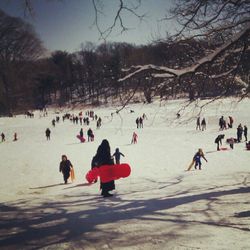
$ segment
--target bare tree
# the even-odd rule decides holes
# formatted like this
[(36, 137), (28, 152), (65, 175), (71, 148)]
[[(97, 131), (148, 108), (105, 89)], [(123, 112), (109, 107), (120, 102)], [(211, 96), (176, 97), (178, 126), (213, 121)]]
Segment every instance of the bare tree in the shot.
[(15, 97), (14, 89), (17, 89), (18, 83), (20, 87), (21, 78), (19, 74), (24, 75), (24, 71), (26, 66), (27, 66), (28, 62), (36, 60), (44, 51), (44, 49), (40, 41), (31, 26), (20, 19), (8, 16), (4, 12), (0, 11), (0, 76), (0, 84), (3, 90), (2, 95), (5, 105), (7, 112), (11, 112), (12, 106), (14, 102), (13, 98)]
[(234, 0), (216, 1), (185, 0), (176, 2), (176, 6), (171, 11), (173, 15), (170, 17), (165, 17), (164, 20), (175, 18), (182, 28), (178, 33), (171, 37), (172, 43), (178, 43), (194, 39), (204, 39), (215, 48), (211, 50), (211, 46), (204, 50), (204, 54), (200, 57), (195, 59), (193, 63), (182, 67), (172, 68), (153, 64), (143, 65), (136, 65), (124, 70), (127, 74), (119, 81), (124, 81), (144, 72), (153, 72), (152, 76), (156, 78), (162, 78), (163, 80), (177, 78), (179, 82), (183, 77), (190, 75), (203, 75), (207, 78), (213, 79), (215, 84), (221, 84), (218, 80), (226, 77), (230, 78), (233, 83), (238, 84), (241, 78), (241, 85), (246, 94), (249, 90), (249, 67), (246, 66), (245, 61), (249, 60), (250, 20), (250, 1), (244, 1)]

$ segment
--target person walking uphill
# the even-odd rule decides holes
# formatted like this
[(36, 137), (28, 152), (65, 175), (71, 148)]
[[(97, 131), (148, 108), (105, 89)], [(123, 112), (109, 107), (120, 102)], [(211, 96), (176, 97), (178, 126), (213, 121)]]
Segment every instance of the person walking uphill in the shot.
[(50, 136), (51, 132), (49, 128), (47, 128), (45, 132), (47, 140), (50, 140)]
[(70, 176), (71, 167), (72, 169), (73, 167), (73, 166), (69, 160), (68, 160), (66, 155), (62, 155), (62, 161), (60, 162), (59, 171), (62, 172), (65, 184), (67, 184), (67, 181)]
[[(93, 157), (91, 165), (92, 169), (95, 167), (99, 167), (103, 165), (114, 165), (114, 162), (111, 156), (110, 146), (108, 141), (106, 139), (102, 141), (102, 142), (98, 147), (96, 155)], [(101, 182), (100, 187), (101, 191), (102, 190), (101, 194), (103, 197), (107, 197), (114, 196), (108, 192), (111, 191), (115, 189), (115, 183), (112, 179), (112, 181), (104, 183)]]
[(5, 134), (3, 133), (1, 133), (1, 138), (3, 143), (5, 140)]
[(120, 156), (123, 156), (124, 158), (124, 154), (119, 151), (119, 148), (116, 148), (116, 150), (114, 154), (112, 156), (116, 157), (115, 158), (116, 164), (120, 164)]

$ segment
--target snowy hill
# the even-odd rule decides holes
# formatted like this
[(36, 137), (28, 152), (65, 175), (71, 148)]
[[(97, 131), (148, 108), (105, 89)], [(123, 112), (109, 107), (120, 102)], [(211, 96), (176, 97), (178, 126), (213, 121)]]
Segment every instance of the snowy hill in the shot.
[[(113, 107), (94, 109), (95, 113), (103, 119), (101, 128), (96, 130), (96, 122), (91, 120), (89, 127), (74, 124), (68, 120), (56, 124), (55, 128), (51, 126), (51, 120), (57, 116), (54, 110), (49, 110), (48, 117), (39, 117), (39, 112), (35, 112), (35, 117), (30, 119), (21, 115), (13, 118), (0, 118), (0, 133), (4, 132), (7, 141), (0, 143), (1, 173), (0, 186), (1, 208), (0, 249), (250, 249), (250, 151), (245, 150), (245, 142), (236, 144), (234, 150), (216, 151), (214, 140), (218, 134), (225, 133), (225, 138), (236, 137), (236, 127), (240, 124), (250, 126), (250, 118), (249, 111), (250, 103), (248, 99), (238, 102), (234, 99), (223, 99), (199, 108), (209, 100), (189, 105), (185, 108), (186, 103), (182, 100), (161, 103), (157, 102), (149, 105), (138, 104), (130, 105), (116, 115)], [(98, 146), (103, 139), (108, 139), (113, 153), (117, 147), (126, 156), (120, 161), (130, 163), (132, 170), (130, 178), (116, 180), (116, 190), (113, 197), (104, 199), (100, 196), (99, 183), (88, 185), (85, 179), (85, 174), (90, 168), (91, 159), (95, 154)], [(64, 185), (62, 176), (59, 172), (59, 164), (62, 154), (66, 154), (74, 166), (76, 177), (76, 182)], [(202, 170), (185, 171), (198, 148), (202, 148), (208, 161), (202, 160)], [(86, 138), (86, 131), (90, 126), (94, 131), (96, 141), (80, 143), (76, 136), (82, 127)], [(218, 119), (223, 115), (226, 119), (230, 114), (234, 119), (234, 128), (219, 132)], [(203, 131), (196, 130), (196, 118), (198, 114), (207, 121), (207, 129)], [(145, 113), (144, 129), (136, 129), (135, 119)], [(138, 135), (138, 144), (132, 146), (131, 139), (134, 130)], [(51, 140), (47, 141), (45, 135), (46, 127), (51, 129)], [(12, 142), (15, 131), (18, 135), (18, 141)], [(69, 111), (76, 114), (86, 109)], [(175, 116), (178, 111), (181, 115), (179, 119)], [(224, 139), (223, 147), (229, 148)]]

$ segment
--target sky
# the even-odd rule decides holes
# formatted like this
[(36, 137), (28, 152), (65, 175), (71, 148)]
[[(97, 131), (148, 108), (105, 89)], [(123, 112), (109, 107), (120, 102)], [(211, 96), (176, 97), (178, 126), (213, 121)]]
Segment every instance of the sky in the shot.
[[(97, 29), (93, 24), (95, 19), (95, 15), (92, 0), (32, 0), (33, 8), (34, 12), (33, 16), (25, 15), (23, 4), (23, 0), (0, 0), (0, 9), (12, 16), (20, 17), (33, 25), (38, 35), (43, 42), (45, 47), (50, 51), (61, 50), (72, 52), (79, 50), (81, 43), (92, 42), (99, 45), (104, 40), (100, 40), (100, 35)], [(156, 38), (164, 37), (167, 32), (174, 32), (175, 28), (175, 22), (164, 22), (160, 21), (166, 14), (171, 5), (171, 0), (143, 0), (140, 9), (138, 9), (138, 14), (146, 14), (145, 21), (141, 22), (136, 18), (128, 13), (124, 15), (124, 25), (130, 28), (130, 30), (121, 34), (119, 29), (115, 29), (113, 33), (108, 37), (107, 41), (116, 42), (125, 42), (138, 45), (147, 44)], [(114, 11), (117, 6), (118, 0), (104, 0), (105, 4), (103, 10), (104, 15), (100, 15), (100, 22), (103, 27), (108, 27), (114, 19)], [(126, 3), (131, 2), (131, 0), (125, 0)]]

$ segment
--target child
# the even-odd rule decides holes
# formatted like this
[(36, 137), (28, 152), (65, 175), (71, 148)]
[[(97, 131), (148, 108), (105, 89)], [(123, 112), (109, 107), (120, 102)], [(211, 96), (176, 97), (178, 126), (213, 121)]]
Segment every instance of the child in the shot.
[(116, 150), (114, 154), (112, 155), (113, 157), (114, 155), (116, 164), (120, 164), (120, 156), (122, 155), (124, 157), (123, 153), (120, 152), (118, 147), (117, 149), (116, 147)]
[(131, 144), (136, 144), (137, 142), (138, 135), (134, 132), (133, 132)]
[(202, 166), (201, 161), (201, 156), (207, 163), (207, 159), (205, 157), (203, 152), (201, 148), (200, 148), (196, 154), (194, 155), (193, 160), (195, 163), (195, 168), (196, 170), (198, 165), (199, 166), (199, 170), (201, 170), (201, 164)]
[(60, 162), (59, 171), (62, 172), (65, 184), (67, 184), (67, 181), (70, 175), (71, 168), (73, 168), (73, 166), (69, 160), (68, 160), (66, 155), (62, 155), (62, 161)]

